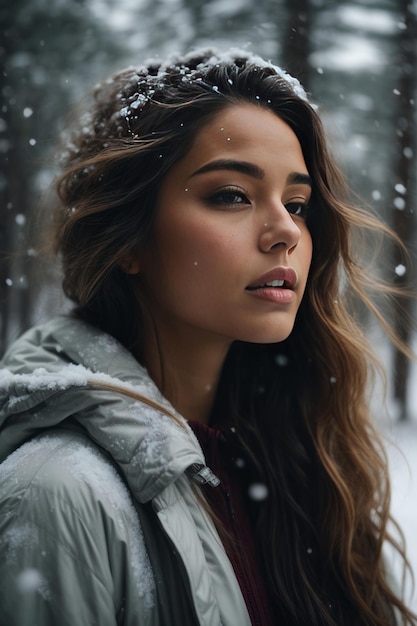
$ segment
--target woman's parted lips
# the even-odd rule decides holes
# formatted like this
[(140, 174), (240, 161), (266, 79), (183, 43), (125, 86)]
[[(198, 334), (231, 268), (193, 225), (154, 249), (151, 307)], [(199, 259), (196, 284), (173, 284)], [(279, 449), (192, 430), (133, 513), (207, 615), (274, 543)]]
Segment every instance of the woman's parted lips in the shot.
[(297, 282), (297, 275), (294, 269), (289, 267), (280, 266), (269, 271), (265, 274), (253, 281), (246, 289), (249, 290), (253, 290), (264, 287), (281, 287), (289, 289), (293, 289)]

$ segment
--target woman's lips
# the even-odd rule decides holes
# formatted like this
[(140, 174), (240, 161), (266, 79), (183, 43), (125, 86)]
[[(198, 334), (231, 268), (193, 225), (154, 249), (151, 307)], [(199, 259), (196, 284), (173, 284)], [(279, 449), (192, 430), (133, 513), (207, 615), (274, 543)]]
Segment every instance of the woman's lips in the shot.
[(283, 287), (260, 287), (248, 290), (247, 290), (249, 294), (253, 296), (273, 303), (280, 304), (286, 304), (291, 303), (294, 299), (296, 294), (294, 290)]
[(252, 282), (246, 289), (249, 291), (257, 291), (266, 289), (269, 290), (293, 290), (297, 282), (297, 274), (293, 268), (285, 267), (281, 266), (273, 269)]

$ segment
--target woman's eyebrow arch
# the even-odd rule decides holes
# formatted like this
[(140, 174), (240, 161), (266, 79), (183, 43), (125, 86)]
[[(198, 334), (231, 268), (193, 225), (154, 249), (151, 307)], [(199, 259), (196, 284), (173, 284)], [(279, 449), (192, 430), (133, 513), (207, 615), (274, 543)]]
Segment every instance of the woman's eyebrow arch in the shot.
[(298, 184), (307, 185), (311, 187), (313, 186), (311, 177), (307, 174), (298, 172), (292, 172), (287, 178), (287, 184), (290, 185)]
[(209, 162), (191, 174), (190, 178), (207, 172), (225, 170), (236, 171), (260, 180), (265, 177), (265, 173), (263, 169), (252, 163), (244, 161), (224, 159), (220, 159)]
[[(210, 162), (204, 165), (191, 174), (190, 178), (208, 172), (225, 170), (234, 171), (247, 175), (256, 179), (261, 180), (265, 177), (265, 171), (260, 167), (253, 163), (239, 160), (219, 159)], [(288, 185), (297, 184), (303, 184), (312, 187), (312, 178), (307, 174), (298, 172), (294, 172), (288, 175), (287, 182)]]

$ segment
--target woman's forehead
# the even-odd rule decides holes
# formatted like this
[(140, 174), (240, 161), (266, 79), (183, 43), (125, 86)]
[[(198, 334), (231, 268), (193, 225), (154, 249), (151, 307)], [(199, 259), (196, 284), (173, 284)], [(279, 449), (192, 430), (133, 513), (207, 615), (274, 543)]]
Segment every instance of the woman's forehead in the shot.
[(204, 178), (215, 177), (215, 172), (233, 171), (247, 176), (253, 180), (275, 180), (286, 184), (294, 174), (303, 176), (305, 181), (310, 181), (301, 146), (293, 130), (273, 112), (253, 104), (240, 104), (228, 107), (220, 112), (198, 131), (188, 152), (171, 169), (164, 180), (163, 187), (171, 191), (196, 184)]
[(211, 162), (223, 161), (223, 169), (233, 169), (224, 165), (225, 161), (247, 163), (239, 169), (242, 173), (257, 174), (261, 179), (263, 169), (267, 167), (270, 161), (287, 167), (289, 171), (303, 172), (307, 174), (301, 147), (295, 133), (281, 118), (271, 111), (250, 103), (231, 105), (221, 110), (205, 125), (197, 132), (189, 150), (177, 165), (189, 176), (193, 176), (199, 169), (221, 169), (215, 165), (210, 166)]

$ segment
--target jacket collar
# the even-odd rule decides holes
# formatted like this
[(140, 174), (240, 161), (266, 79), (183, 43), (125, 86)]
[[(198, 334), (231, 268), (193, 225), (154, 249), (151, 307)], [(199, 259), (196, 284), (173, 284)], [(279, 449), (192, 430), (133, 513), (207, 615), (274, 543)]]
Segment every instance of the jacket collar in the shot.
[(82, 321), (63, 315), (43, 326), (32, 329), (17, 341), (6, 354), (0, 374), (0, 461), (26, 440), (50, 428), (70, 428), (83, 431), (111, 456), (124, 475), (133, 493), (140, 502), (146, 502), (154, 497), (186, 471), (198, 482), (202, 471), (207, 470), (200, 445), (187, 423), (161, 394), (145, 370), (115, 339)]

